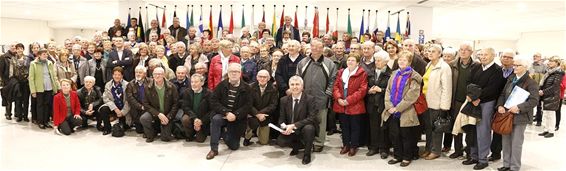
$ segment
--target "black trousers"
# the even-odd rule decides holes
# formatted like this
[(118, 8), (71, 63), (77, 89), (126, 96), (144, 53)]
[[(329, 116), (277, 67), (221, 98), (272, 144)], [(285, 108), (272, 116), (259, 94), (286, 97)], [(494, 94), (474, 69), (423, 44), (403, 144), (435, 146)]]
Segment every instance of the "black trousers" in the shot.
[(497, 158), (501, 158), (502, 146), (502, 138), (501, 134), (500, 134), (493, 132), (492, 137), (492, 139), (490, 147), (491, 152), (491, 156)]
[(15, 112), (15, 116), (19, 118), (28, 118), (29, 101), (30, 93), (29, 85), (27, 81), (23, 81), (25, 82), (20, 82), (20, 87), (18, 87), (21, 94), (21, 96), (16, 98), (15, 100), (15, 104), (14, 108)]
[(45, 91), (43, 92), (37, 92), (36, 95), (37, 103), (36, 105), (38, 124), (46, 125), (48, 124), (52, 107), (50, 104), (50, 100), (51, 102), (53, 98), (53, 92), (51, 91)]
[(563, 100), (565, 99), (561, 99), (560, 102), (560, 103), (559, 107), (555, 113), (556, 115), (556, 123), (555, 127), (558, 128), (559, 128), (561, 117), (561, 108), (563, 104)]
[[(102, 121), (103, 125), (103, 130), (106, 131), (111, 131), (112, 126), (110, 122), (110, 117), (111, 115), (115, 115), (116, 117), (116, 113), (113, 111), (108, 108), (110, 107), (105, 106), (99, 109), (99, 115)], [(119, 117), (119, 123), (122, 124), (123, 128), (126, 128), (126, 121), (125, 117)]]
[[(463, 134), (461, 134), (461, 133), (455, 136), (449, 133), (446, 133), (444, 137), (444, 147), (451, 147), (452, 141), (453, 140), (454, 141), (454, 145), (455, 153), (463, 153), (464, 148), (463, 143)], [(452, 107), (450, 112), (452, 115), (453, 120), (452, 121), (452, 125), (454, 125), (455, 120), (458, 114), (460, 109), (463, 104), (463, 102), (454, 101), (452, 104)]]
[[(218, 148), (220, 137), (223, 136), (224, 141), (230, 150), (235, 150), (239, 149), (240, 145), (240, 139), (245, 128), (245, 124), (239, 123), (245, 121), (239, 121), (229, 122), (225, 119), (223, 114), (215, 114), (212, 118), (210, 132), (211, 136), (210, 145), (212, 151), (218, 151)], [(224, 126), (227, 129), (223, 129)]]
[(37, 95), (36, 97), (31, 97), (31, 101), (30, 99), (31, 105), (30, 110), (32, 117), (32, 121), (36, 121), (36, 123), (38, 119), (37, 112), (37, 97), (36, 99)]
[(462, 128), (466, 134), (465, 140), (467, 147), (467, 154), (473, 158), (473, 159), (478, 160), (478, 155), (477, 136), (477, 132), (476, 125), (465, 125), (467, 126), (463, 126)]
[(388, 122), (389, 130), (389, 135), (393, 145), (394, 151), (394, 158), (398, 160), (402, 160), (411, 161), (413, 157), (415, 152), (415, 148), (417, 145), (416, 136), (417, 132), (416, 127), (400, 127), (400, 118), (390, 117)]
[(536, 112), (534, 121), (538, 123), (542, 122), (542, 99), (541, 97), (536, 108)]
[(368, 111), (368, 115), (369, 119), (368, 123), (369, 127), (369, 134), (370, 139), (368, 144), (368, 148), (372, 150), (378, 150), (381, 152), (388, 152), (388, 151), (391, 146), (391, 142), (389, 138), (389, 130), (387, 126), (388, 122), (385, 122), (382, 127), (381, 121), (382, 123), (381, 111), (378, 111), (378, 107), (374, 105), (366, 105), (366, 111)]
[(310, 125), (305, 125), (302, 129), (298, 129), (293, 133), (289, 135), (285, 135), (281, 134), (278, 138), (277, 140), (277, 144), (282, 147), (290, 147), (294, 149), (292, 150), (298, 150), (303, 144), (305, 148), (304, 154), (306, 155), (310, 155), (312, 153), (313, 143), (316, 134), (316, 130), (314, 126), (309, 124)]
[(339, 118), (341, 123), (342, 135), (342, 140), (343, 146), (351, 147), (355, 148), (360, 146), (361, 135), (362, 115), (351, 115), (340, 113), (337, 114)]
[(171, 119), (169, 121), (166, 125), (163, 125), (158, 117), (153, 115), (148, 112), (146, 112), (140, 117), (140, 121), (144, 131), (143, 131), (147, 138), (153, 138), (157, 136), (157, 132), (155, 128), (156, 126), (160, 126), (161, 132), (160, 130), (161, 140), (165, 141), (174, 139), (173, 138), (171, 133), (172, 129), (172, 126), (174, 121)]
[(205, 141), (208, 134), (210, 128), (209, 127), (210, 123), (207, 123), (203, 122), (199, 131), (196, 131), (194, 128), (194, 118), (191, 118), (187, 115), (183, 115), (181, 121), (182, 124), (184, 129), (185, 136), (189, 138), (186, 139), (193, 140), (193, 138), (196, 142), (200, 142), (201, 143)]
[[(329, 109), (328, 111), (327, 122), (327, 126), (326, 131), (332, 131), (337, 130), (337, 124), (336, 122), (339, 117), (332, 109)], [(332, 107), (332, 104), (331, 105)]]
[[(97, 128), (101, 126), (102, 122), (102, 118), (100, 116), (98, 111), (96, 110), (94, 110), (94, 111), (90, 116), (85, 113), (81, 112), (80, 117), (81, 115), (82, 121), (82, 126), (88, 126), (88, 119), (95, 120), (96, 118), (96, 124)], [(99, 107), (94, 107), (92, 108), (96, 109)]]
[(133, 126), (135, 127), (135, 131), (140, 134), (143, 133), (143, 127), (140, 121), (140, 117), (145, 113), (145, 111), (131, 108), (130, 109), (129, 113), (132, 118)]
[(74, 132), (73, 129), (74, 127), (79, 125), (83, 122), (84, 118), (81, 117), (81, 119), (75, 119), (73, 115), (69, 115), (71, 116), (67, 116), (64, 121), (60, 124), (58, 128), (61, 133), (65, 135), (69, 135)]

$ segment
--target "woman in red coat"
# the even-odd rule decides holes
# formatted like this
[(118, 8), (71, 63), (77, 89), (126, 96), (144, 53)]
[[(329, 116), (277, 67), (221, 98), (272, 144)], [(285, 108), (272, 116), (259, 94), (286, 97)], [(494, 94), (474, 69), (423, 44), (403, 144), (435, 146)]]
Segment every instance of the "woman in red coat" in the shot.
[(237, 56), (232, 54), (232, 50), (233, 46), (231, 41), (226, 40), (221, 40), (220, 43), (219, 48), (221, 52), (217, 55), (211, 59), (209, 68), (208, 79), (208, 88), (212, 91), (214, 91), (215, 87), (226, 77), (228, 65), (230, 63), (240, 63), (240, 58)]
[(338, 114), (341, 124), (343, 146), (339, 154), (344, 154), (348, 153), (349, 156), (353, 156), (357, 153), (360, 142), (362, 114), (366, 113), (364, 100), (367, 90), (367, 75), (363, 68), (359, 66), (360, 56), (357, 54), (351, 54), (347, 59), (347, 68), (341, 69), (337, 74), (336, 80), (333, 87), (333, 99), (334, 97), (333, 110)]
[(61, 87), (62, 91), (56, 94), (53, 99), (53, 116), (54, 128), (56, 135), (61, 133), (65, 135), (69, 135), (74, 132), (73, 130), (74, 126), (77, 126), (81, 124), (82, 119), (80, 115), (80, 104), (78, 96), (76, 92), (71, 90), (72, 81), (68, 79), (61, 79)]

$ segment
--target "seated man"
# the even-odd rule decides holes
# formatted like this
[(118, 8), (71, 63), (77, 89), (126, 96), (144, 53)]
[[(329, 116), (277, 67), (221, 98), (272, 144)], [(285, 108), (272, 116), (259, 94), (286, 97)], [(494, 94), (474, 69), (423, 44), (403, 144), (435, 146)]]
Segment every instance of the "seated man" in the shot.
[(130, 116), (132, 117), (133, 123), (135, 127), (135, 131), (139, 134), (143, 133), (143, 127), (140, 122), (140, 116), (146, 112), (146, 111), (143, 105), (143, 101), (146, 88), (147, 85), (150, 84), (150, 80), (147, 79), (146, 76), (147, 69), (143, 66), (135, 66), (135, 79), (129, 82), (126, 89), (126, 99), (130, 107)]
[(274, 88), (273, 84), (269, 82), (270, 78), (269, 72), (266, 70), (262, 70), (257, 73), (257, 81), (251, 85), (252, 91), (252, 96), (253, 104), (250, 115), (248, 117), (248, 127), (246, 131), (245, 138), (243, 144), (244, 146), (248, 146), (251, 144), (250, 140), (253, 135), (253, 130), (257, 129), (257, 135), (259, 140), (259, 144), (264, 145), (268, 144), (269, 138), (269, 127), (267, 126), (271, 119), (270, 115), (276, 110), (279, 96), (277, 89)]
[(173, 140), (171, 133), (171, 122), (178, 110), (178, 96), (175, 85), (165, 80), (165, 71), (162, 67), (158, 67), (153, 70), (153, 83), (147, 84), (144, 96), (144, 107), (146, 111), (140, 118), (140, 121), (143, 127), (147, 143), (153, 142), (157, 134), (153, 124), (160, 124), (161, 128), (161, 140), (165, 142)]
[(311, 153), (312, 151), (314, 138), (318, 128), (317, 127), (320, 121), (317, 117), (318, 110), (316, 110), (316, 104), (312, 96), (303, 93), (303, 81), (301, 77), (297, 76), (294, 76), (289, 79), (289, 89), (292, 94), (281, 98), (280, 103), (280, 109), (279, 124), (283, 126), (285, 124), (284, 132), (277, 138), (278, 145), (283, 147), (288, 146), (292, 146), (291, 156), (297, 155), (301, 144), (299, 143), (304, 142), (305, 152), (301, 163), (305, 165), (311, 163)]
[[(211, 142), (210, 140), (211, 151), (207, 154), (206, 159), (213, 159), (218, 153), (218, 146), (221, 135), (224, 135), (223, 139), (227, 146), (232, 150), (236, 150), (239, 148), (240, 138), (245, 130), (246, 117), (250, 112), (252, 104), (251, 97), (251, 91), (249, 86), (241, 80), (242, 66), (238, 63), (230, 63), (227, 69), (228, 78), (220, 82), (215, 88), (213, 95), (212, 95), (210, 104), (213, 109), (213, 114), (211, 124)], [(226, 130), (222, 128), (226, 126)]]
[(97, 121), (96, 127), (100, 132), (104, 129), (101, 127), (102, 123), (101, 117), (98, 114), (97, 110), (102, 104), (102, 93), (99, 87), (94, 86), (96, 81), (95, 77), (89, 76), (85, 76), (84, 81), (85, 85), (77, 92), (81, 108), (80, 111), (82, 119), (82, 126), (84, 127), (88, 126), (87, 121), (88, 118), (93, 119), (95, 116)]
[[(204, 75), (194, 73), (191, 77), (191, 88), (187, 88), (184, 92), (182, 96), (182, 106), (184, 114), (183, 115), (181, 121), (185, 131), (186, 141), (191, 141), (195, 140), (200, 143), (204, 142), (209, 131), (210, 117), (210, 113), (209, 104), (211, 93), (208, 89), (203, 87), (204, 81)], [(178, 73), (179, 69), (178, 67), (177, 71)]]

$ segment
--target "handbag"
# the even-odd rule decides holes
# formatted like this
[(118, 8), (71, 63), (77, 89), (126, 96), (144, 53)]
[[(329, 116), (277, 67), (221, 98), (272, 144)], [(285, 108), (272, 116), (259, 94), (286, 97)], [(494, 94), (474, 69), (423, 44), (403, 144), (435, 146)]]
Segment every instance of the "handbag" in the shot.
[(436, 132), (450, 133), (452, 130), (452, 116), (448, 114), (445, 113), (448, 113), (443, 111), (437, 110), (430, 110), (430, 112), (441, 112), (433, 123), (433, 131)]
[(512, 132), (513, 124), (513, 120), (514, 114), (510, 112), (501, 113), (497, 112), (494, 115), (491, 126), (493, 131), (499, 134), (503, 135), (507, 135), (511, 133)]
[(425, 95), (421, 92), (417, 100), (414, 104), (415, 112), (416, 110), (417, 115), (420, 115), (424, 113), (428, 108), (428, 106), (426, 100)]

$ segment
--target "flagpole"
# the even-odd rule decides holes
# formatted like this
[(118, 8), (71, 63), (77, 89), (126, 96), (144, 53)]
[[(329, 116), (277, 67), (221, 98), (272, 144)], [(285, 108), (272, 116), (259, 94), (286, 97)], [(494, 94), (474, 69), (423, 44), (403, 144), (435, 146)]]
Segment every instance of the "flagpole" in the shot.
[(327, 8), (327, 15), (326, 20), (327, 18), (326, 22), (325, 29), (325, 34), (328, 34), (330, 30), (329, 29), (329, 8)]
[(368, 11), (368, 21), (367, 19), (368, 23), (367, 28), (365, 31), (366, 34), (367, 32), (368, 34), (369, 30), (371, 23), (370, 17), (371, 11), (370, 9), (366, 10)]
[(252, 16), (250, 26), (250, 33), (252, 33), (252, 35), (255, 31), (254, 23), (255, 13), (254, 6), (256, 5), (252, 5), (252, 13), (251, 18)]
[(334, 28), (332, 35), (336, 38), (337, 41), (338, 39), (338, 32), (337, 28), (338, 20), (339, 8), (336, 8), (336, 16)]
[(308, 6), (305, 6), (305, 14), (304, 27), (303, 31), (307, 31), (307, 24), (308, 22), (307, 19), (308, 21), (307, 17), (308, 19), (307, 14)]

